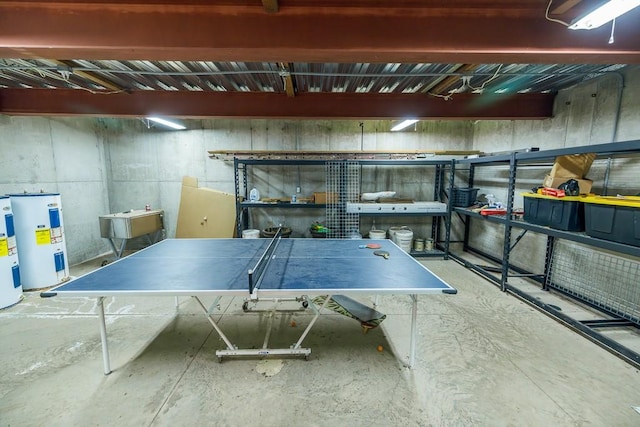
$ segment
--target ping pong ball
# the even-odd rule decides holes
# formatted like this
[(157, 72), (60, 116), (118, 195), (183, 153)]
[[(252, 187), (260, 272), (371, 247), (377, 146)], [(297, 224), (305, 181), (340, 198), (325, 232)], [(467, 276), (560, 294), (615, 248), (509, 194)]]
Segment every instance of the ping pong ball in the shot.
[(381, 352), (384, 350), (384, 349), (382, 345), (378, 345), (377, 348), (378, 351)]

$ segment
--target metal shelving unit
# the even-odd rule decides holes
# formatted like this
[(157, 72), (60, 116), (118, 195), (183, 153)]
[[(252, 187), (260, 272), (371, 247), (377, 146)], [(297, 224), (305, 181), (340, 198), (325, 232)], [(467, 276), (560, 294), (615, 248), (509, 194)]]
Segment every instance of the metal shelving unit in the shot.
[[(562, 149), (527, 152), (516, 152), (509, 155), (456, 160), (457, 167), (468, 166), (468, 185), (473, 188), (475, 167), (509, 166), (509, 177), (506, 216), (484, 216), (464, 208), (454, 208), (454, 212), (463, 220), (465, 230), (463, 244), (463, 250), (473, 253), (500, 265), (499, 269), (470, 263), (461, 256), (451, 253), (451, 257), (499, 286), (501, 290), (514, 294), (609, 350), (635, 366), (640, 368), (640, 354), (598, 332), (598, 328), (626, 326), (640, 327), (640, 315), (633, 309), (626, 312), (605, 296), (587, 296), (577, 292), (569, 292), (554, 282), (554, 252), (558, 243), (563, 240), (614, 253), (640, 258), (640, 247), (590, 237), (583, 232), (569, 232), (529, 223), (514, 215), (513, 206), (517, 172), (518, 168), (553, 161), (557, 156), (587, 153), (596, 153), (597, 157), (623, 156), (640, 153), (640, 140), (602, 144)], [(536, 297), (510, 284), (509, 278), (525, 275), (541, 284), (543, 290), (551, 290), (570, 297), (586, 305), (597, 309), (608, 318), (600, 320), (581, 321), (572, 318), (563, 313), (556, 307), (542, 302)], [(546, 242), (544, 272), (538, 274), (516, 266), (510, 262), (510, 254), (520, 240), (528, 231), (546, 236)], [(470, 221), (480, 220), (498, 224), (504, 227), (504, 242), (501, 259), (469, 245), (470, 229)], [(513, 228), (522, 231), (515, 240), (511, 237)], [(629, 275), (626, 263), (618, 274)], [(599, 283), (593, 286), (605, 288), (611, 284)], [(637, 305), (632, 300), (627, 306)], [(640, 295), (640, 291), (632, 296)], [(499, 272), (499, 278), (494, 274)], [(608, 173), (605, 179), (607, 184)]]
[[(361, 167), (384, 165), (391, 166), (411, 166), (430, 167), (434, 169), (434, 201), (447, 202), (447, 211), (443, 213), (360, 213), (360, 216), (407, 216), (438, 217), (432, 223), (431, 236), (434, 240), (434, 250), (417, 252), (412, 250), (411, 254), (416, 257), (442, 257), (447, 260), (449, 253), (451, 214), (451, 201), (446, 197), (445, 184), (446, 172), (449, 172), (448, 180), (449, 184), (448, 194), (451, 194), (455, 169), (455, 161), (451, 159), (434, 160), (422, 159), (357, 159), (355, 160), (338, 160), (346, 162), (355, 162)], [(235, 193), (236, 197), (237, 235), (242, 235), (242, 230), (249, 228), (249, 209), (256, 208), (313, 209), (327, 209), (328, 204), (300, 203), (266, 203), (245, 201), (248, 197), (249, 190), (247, 173), (250, 166), (298, 166), (325, 165), (328, 161), (336, 162), (336, 160), (308, 159), (264, 159), (242, 158), (234, 157)], [(344, 199), (342, 198), (340, 203), (344, 203)], [(444, 231), (444, 236), (440, 237)]]

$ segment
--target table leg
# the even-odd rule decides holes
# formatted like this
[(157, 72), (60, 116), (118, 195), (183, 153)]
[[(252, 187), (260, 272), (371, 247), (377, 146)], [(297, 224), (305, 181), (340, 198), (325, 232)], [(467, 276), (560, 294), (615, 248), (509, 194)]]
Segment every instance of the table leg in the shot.
[(315, 315), (299, 339), (292, 347), (293, 349), (297, 349), (301, 347), (302, 343), (306, 337), (309, 332), (312, 328), (319, 317), (322, 309), (325, 308), (331, 298), (331, 295), (327, 295), (325, 300), (323, 304), (317, 309), (312, 302), (312, 308), (316, 311)]
[(237, 348), (227, 337), (220, 328), (213, 318), (213, 314), (207, 309), (199, 298), (195, 296), (193, 297), (207, 316), (207, 318), (210, 323), (214, 328), (218, 334), (223, 340), (227, 346), (228, 350), (236, 350)]
[(103, 302), (105, 297), (98, 297), (98, 306), (99, 314), (100, 328), (102, 347), (104, 370), (104, 374), (108, 375), (112, 372), (110, 368), (110, 364), (108, 348), (107, 335), (105, 319), (104, 307)]

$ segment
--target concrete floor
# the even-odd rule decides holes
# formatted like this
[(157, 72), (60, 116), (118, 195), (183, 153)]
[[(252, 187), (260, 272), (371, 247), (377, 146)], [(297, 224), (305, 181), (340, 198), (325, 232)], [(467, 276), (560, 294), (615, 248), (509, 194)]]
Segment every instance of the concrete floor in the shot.
[[(40, 298), (37, 292), (28, 292), (21, 303), (0, 311), (0, 426), (161, 426), (165, 425), (348, 426), (640, 426), (640, 371), (621, 360), (452, 261), (424, 260), (429, 268), (460, 291), (457, 295), (420, 296), (417, 362), (413, 370), (406, 369), (398, 359), (406, 360), (409, 349), (410, 302), (407, 297), (382, 297), (378, 308), (388, 316), (381, 326), (364, 335), (357, 322), (336, 314), (323, 315), (304, 343), (314, 351), (310, 359), (228, 360), (218, 363), (214, 350), (225, 347), (192, 299), (183, 298), (176, 316), (174, 298), (108, 298), (105, 303), (113, 374), (103, 376), (100, 339), (95, 300), (86, 298)], [(262, 345), (266, 317), (242, 314), (240, 299), (222, 300), (222, 326), (238, 344)], [(279, 316), (271, 343), (289, 346), (311, 317), (307, 314), (296, 313)], [(99, 265), (100, 260), (71, 269), (76, 276)]]

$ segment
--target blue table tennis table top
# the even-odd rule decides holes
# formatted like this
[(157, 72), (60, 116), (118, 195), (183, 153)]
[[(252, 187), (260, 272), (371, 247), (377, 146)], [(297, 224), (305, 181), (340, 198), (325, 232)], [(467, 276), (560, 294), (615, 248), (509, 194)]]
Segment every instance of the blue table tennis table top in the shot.
[[(270, 243), (272, 239), (167, 239), (71, 281), (44, 292), (43, 296), (65, 295), (70, 296), (160, 295), (238, 295), (245, 296), (249, 294), (248, 271), (253, 268)], [(457, 293), (454, 289), (389, 240), (355, 240), (281, 238), (262, 279), (258, 292), (264, 296), (356, 294), (406, 294)], [(390, 255), (388, 259), (373, 254), (374, 250), (359, 246), (378, 242)]]

